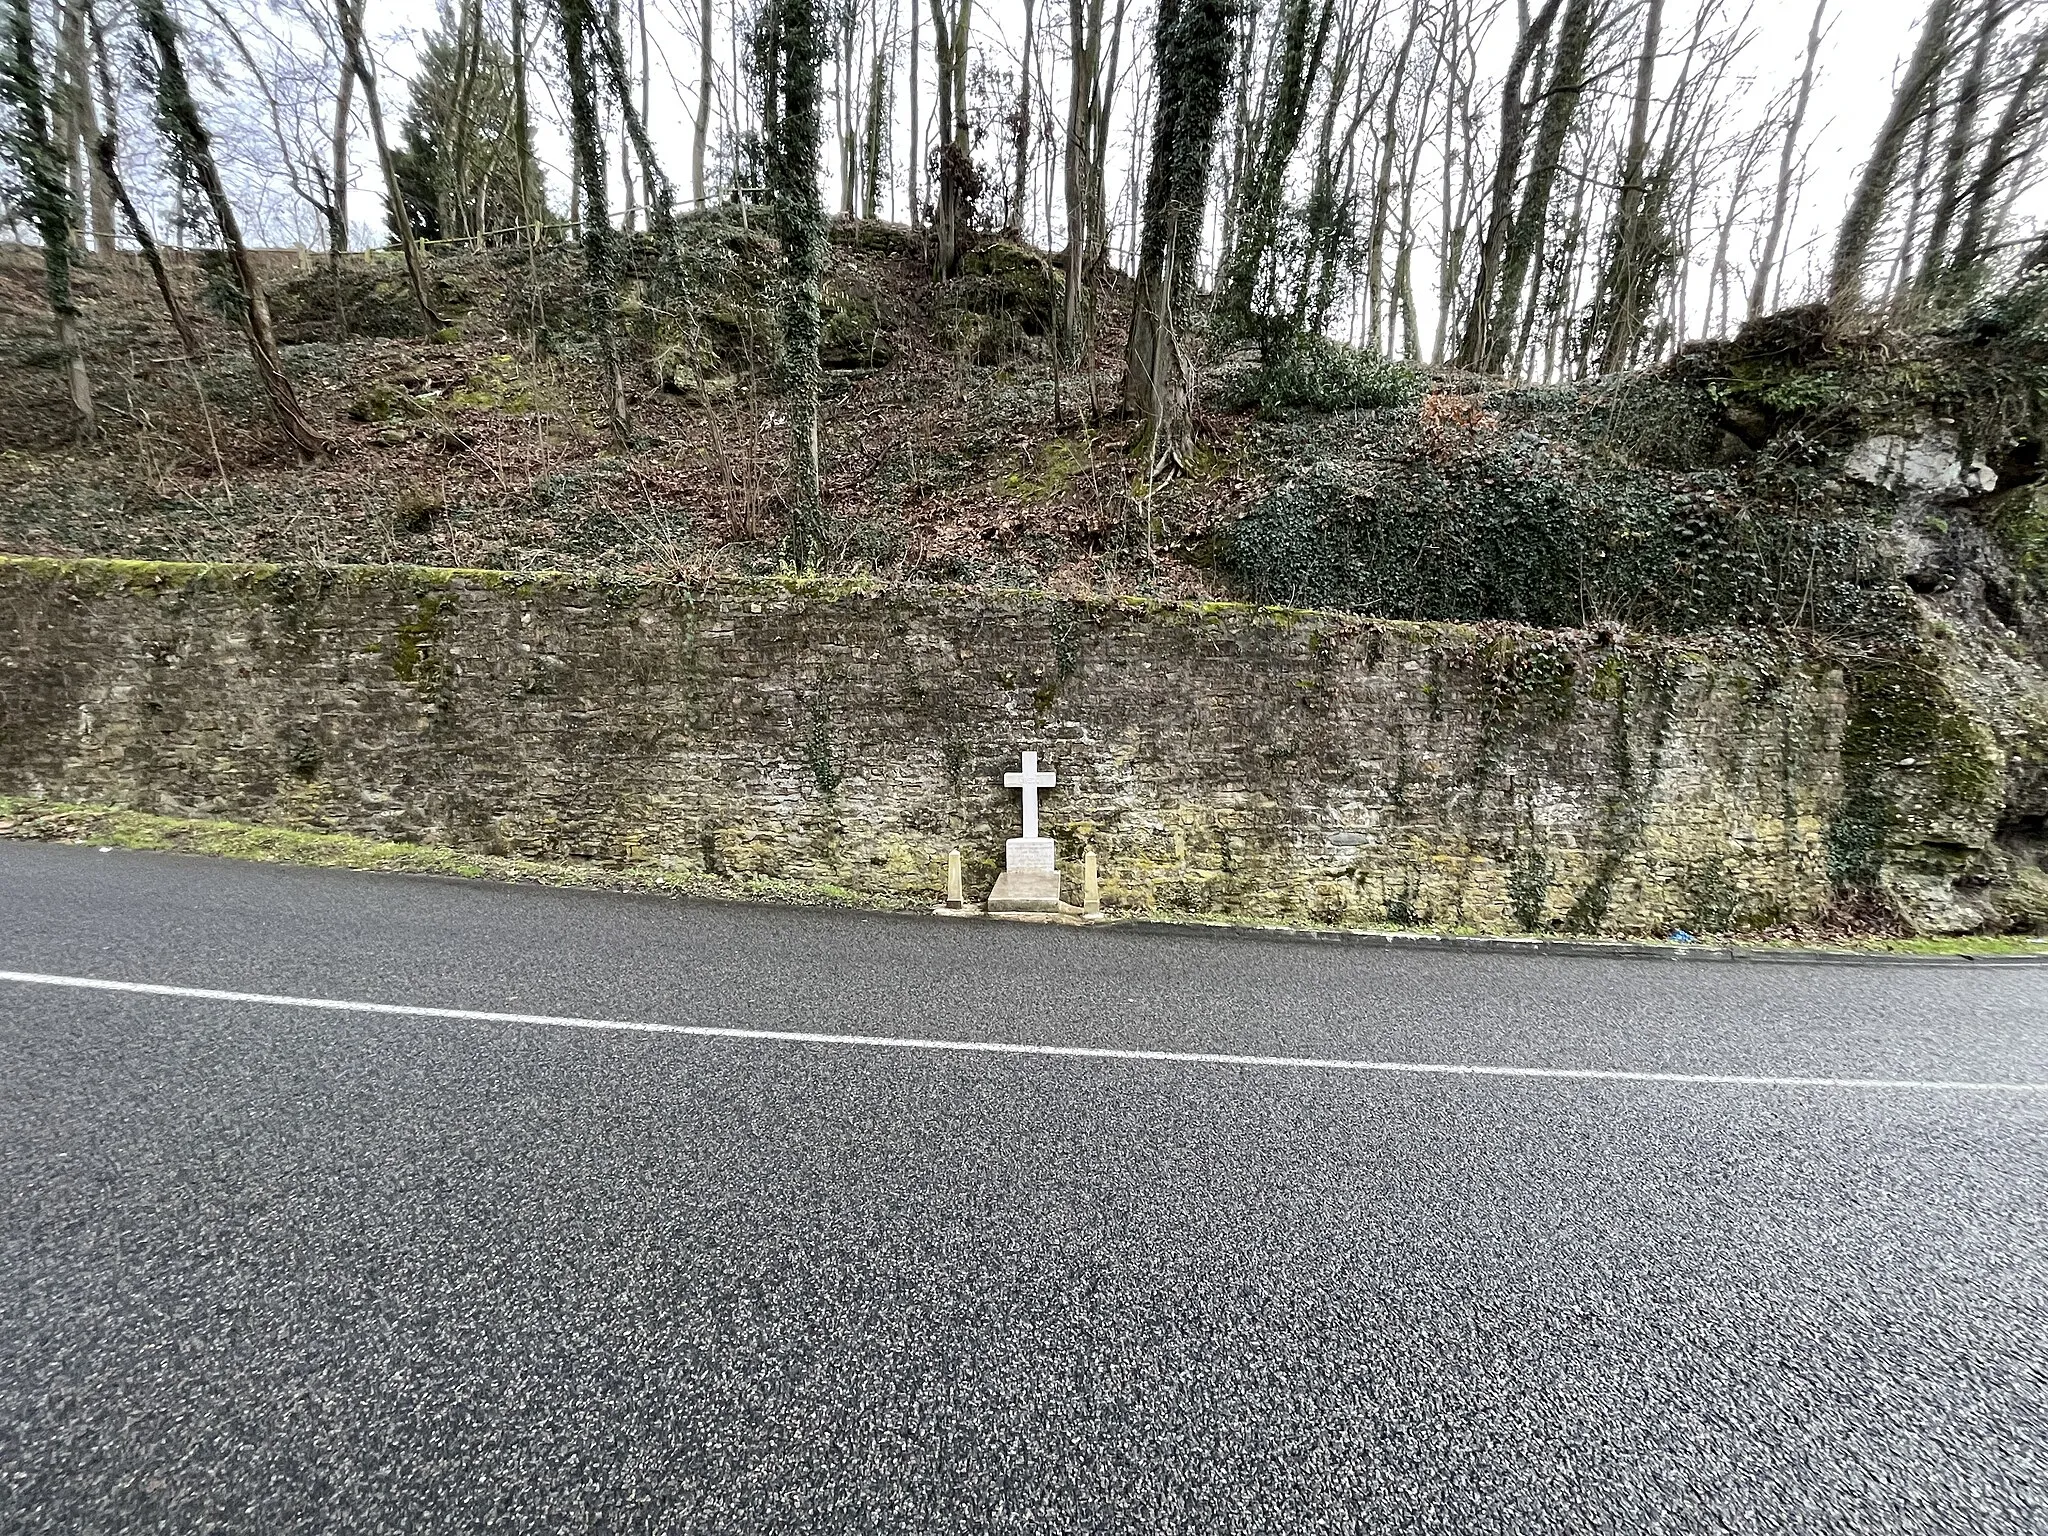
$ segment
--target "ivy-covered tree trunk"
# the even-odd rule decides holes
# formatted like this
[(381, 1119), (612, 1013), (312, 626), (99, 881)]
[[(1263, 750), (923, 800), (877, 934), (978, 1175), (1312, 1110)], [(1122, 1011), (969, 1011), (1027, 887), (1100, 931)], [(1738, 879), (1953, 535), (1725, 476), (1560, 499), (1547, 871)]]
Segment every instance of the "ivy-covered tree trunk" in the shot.
[(596, 81), (590, 50), (604, 28), (589, 0), (556, 0), (555, 9), (562, 41), (569, 100), (569, 129), (573, 158), (584, 201), (581, 228), (585, 259), (585, 287), (598, 357), (608, 426), (622, 446), (630, 444), (630, 425), (626, 408), (618, 335), (618, 288), (616, 243), (609, 222), (605, 144), (598, 113)]
[(1335, 10), (1331, 0), (1283, 0), (1282, 29), (1277, 38), (1271, 99), (1259, 103), (1256, 152), (1250, 156), (1238, 195), (1233, 245), (1223, 256), (1217, 287), (1218, 309), (1243, 320), (1259, 306), (1258, 279), (1277, 243), (1288, 170), (1306, 127), (1314, 84), (1319, 74)]
[(2010, 171), (2025, 158), (2027, 133), (2040, 111), (2038, 96), (2048, 64), (2048, 26), (2036, 33), (2019, 75), (2011, 89), (2005, 110), (1982, 146), (1977, 172), (1972, 180), (1949, 269), (1960, 278), (1978, 264), (1995, 235), (1994, 196), (2007, 182)]
[(1828, 274), (1828, 302), (1838, 316), (1846, 317), (1861, 305), (1863, 280), (1871, 246), (1876, 239), (1907, 142), (1950, 55), (1956, 0), (1932, 0), (1925, 17), (1919, 42), (1896, 89), (1891, 108), (1859, 178), (1837, 238)]
[(399, 238), (414, 301), (429, 335), (445, 329), (445, 322), (431, 303), (429, 282), (423, 257), (416, 239), (382, 116), (380, 97), (363, 35), (362, 0), (334, 0), (346, 62), (360, 85), (391, 213), (391, 221)]
[(888, 82), (887, 75), (888, 60), (884, 48), (878, 45), (872, 55), (861, 152), (861, 217), (871, 222), (878, 217), (878, 203), (881, 184), (882, 152), (885, 131)]
[(529, 91), (528, 14), (526, 0), (510, 0), (509, 30), (511, 38), (512, 112), (517, 164), (520, 216), (524, 231), (522, 238), (530, 244), (539, 241), (546, 212), (541, 176), (534, 151)]
[(90, 383), (78, 337), (79, 314), (71, 289), (72, 234), (77, 206), (65, 163), (66, 155), (58, 141), (28, 0), (8, 0), (6, 50), (0, 65), (0, 91), (7, 116), (0, 145), (19, 182), (21, 203), (40, 239), (46, 290), (54, 321), (54, 339), (64, 367), (77, 438), (83, 442), (96, 434), (97, 423)]
[(1524, 25), (1501, 89), (1500, 129), (1487, 213), (1479, 243), (1478, 265), (1456, 358), (1459, 367), (1483, 370), (1493, 345), (1491, 330), (1495, 314), (1494, 296), (1514, 212), (1514, 192), (1519, 181), (1531, 102), (1522, 94), (1530, 66), (1548, 36), (1564, 0), (1547, 0)]
[[(674, 233), (674, 194), (672, 185), (660, 163), (649, 136), (644, 106), (636, 107), (633, 100), (632, 81), (619, 24), (617, 5), (608, 8), (596, 32), (606, 79), (620, 111), (625, 134), (640, 165), (642, 189), (648, 204), (649, 231), (656, 237), (658, 250), (666, 256), (672, 248)], [(631, 197), (631, 178), (627, 180), (627, 193)]]
[(1649, 0), (1640, 52), (1629, 134), (1622, 167), (1621, 188), (1596, 308), (1605, 325), (1600, 367), (1605, 374), (1619, 370), (1632, 355), (1641, 331), (1648, 298), (1648, 249), (1652, 236), (1647, 154), (1655, 68), (1661, 32), (1662, 0)]
[(166, 10), (164, 0), (137, 0), (137, 18), (151, 49), (150, 61), (158, 123), (181, 177), (202, 194), (228, 258), (253, 363), (279, 425), (303, 459), (322, 456), (328, 446), (303, 413), (281, 365), (266, 300), (213, 154), (211, 139), (196, 110), (179, 45), (179, 29)]
[[(1571, 126), (1585, 87), (1588, 52), (1601, 18), (1591, 0), (1571, 0), (1560, 24), (1557, 50), (1543, 90), (1544, 106), (1519, 207), (1502, 248), (1498, 284), (1487, 326), (1482, 365), (1489, 372), (1502, 372), (1512, 348), (1531, 270), (1536, 268), (1548, 220), (1550, 202)], [(1650, 0), (1653, 29), (1659, 0)]]
[(1924, 294), (1932, 290), (1944, 266), (1943, 257), (1949, 234), (1963, 200), (1965, 169), (1975, 137), (1975, 120), (1984, 96), (1994, 44), (1999, 26), (2009, 11), (1996, 0), (1989, 0), (1980, 11), (1977, 38), (1969, 64), (1960, 83), (1943, 160), (1938, 196), (1929, 226), (1915, 285)]
[(1192, 391), (1181, 343), (1206, 205), (1210, 164), (1230, 73), (1236, 0), (1160, 0), (1153, 35), (1158, 94), (1142, 210), (1141, 245), (1125, 359), (1124, 404), (1140, 421), (1133, 448), (1146, 461), (1148, 478), (1187, 464), (1193, 445)]
[(1019, 64), (1019, 90), (1011, 121), (1013, 159), (1011, 184), (1005, 206), (1005, 231), (1021, 237), (1026, 217), (1026, 198), (1030, 172), (1032, 126), (1031, 122), (1036, 10), (1035, 0), (1023, 0), (1025, 15), (1024, 35)]
[(197, 361), (202, 354), (199, 339), (190, 317), (177, 294), (157, 244), (129, 194), (118, 165), (118, 97), (108, 64), (105, 40), (90, 0), (84, 0), (84, 8), (92, 36), (95, 63), (106, 112), (92, 150), (112, 199), (150, 269), (169, 318), (188, 358)]
[(980, 190), (980, 176), (973, 163), (968, 108), (968, 40), (973, 0), (937, 0), (930, 0), (938, 78), (936, 83), (938, 186), (933, 218), (938, 276), (951, 278), (959, 273), (973, 203)]
[(790, 485), (787, 495), (790, 556), (800, 568), (813, 569), (825, 556), (825, 526), (820, 483), (819, 405), (822, 275), (827, 245), (825, 217), (818, 182), (821, 134), (820, 79), (825, 49), (814, 0), (771, 0), (775, 62), (769, 86), (780, 98), (764, 104), (768, 127), (768, 187), (776, 211), (784, 258), (785, 282), (781, 382), (790, 429)]

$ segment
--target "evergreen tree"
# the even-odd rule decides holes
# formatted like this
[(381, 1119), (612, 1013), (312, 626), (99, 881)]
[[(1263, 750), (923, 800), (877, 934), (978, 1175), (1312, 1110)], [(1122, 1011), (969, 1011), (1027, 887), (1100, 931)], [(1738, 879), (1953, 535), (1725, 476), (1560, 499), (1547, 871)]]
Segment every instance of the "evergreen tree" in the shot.
[[(513, 55), (476, 20), (454, 15), (443, 0), (438, 26), (424, 41), (393, 161), (414, 237), (421, 240), (471, 238), (520, 226), (531, 216), (521, 186), (522, 168), (531, 163), (534, 151), (530, 137), (523, 145)], [(395, 239), (398, 210), (386, 206)]]

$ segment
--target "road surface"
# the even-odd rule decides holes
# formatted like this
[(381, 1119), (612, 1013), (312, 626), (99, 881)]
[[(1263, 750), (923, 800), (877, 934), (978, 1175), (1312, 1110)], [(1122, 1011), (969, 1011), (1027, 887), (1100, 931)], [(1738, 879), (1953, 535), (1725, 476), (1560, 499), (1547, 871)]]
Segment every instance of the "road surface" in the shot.
[[(2028, 967), (1706, 963), (1400, 951), (1110, 930), (1081, 931), (622, 897), (0, 842), (0, 1522), (0, 1531), (1342, 1532), (2040, 1532), (2048, 1529), (2048, 970)], [(85, 989), (87, 978), (175, 990)]]

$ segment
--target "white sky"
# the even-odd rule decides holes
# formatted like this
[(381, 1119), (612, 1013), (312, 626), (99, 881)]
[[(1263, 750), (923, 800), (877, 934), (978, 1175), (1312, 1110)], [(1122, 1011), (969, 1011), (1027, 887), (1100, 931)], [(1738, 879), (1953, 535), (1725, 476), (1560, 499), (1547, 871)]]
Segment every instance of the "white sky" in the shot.
[[(1796, 302), (1831, 239), (1858, 166), (1888, 105), (1893, 75), (1915, 37), (1923, 0), (1830, 0), (1828, 31), (1805, 133), (1809, 179), (1798, 206), (1782, 293), (1785, 302)], [(654, 57), (652, 132), (669, 171), (686, 194), (695, 49), (683, 18), (694, 0), (647, 0)], [(1755, 0), (1749, 22), (1756, 35), (1731, 87), (1745, 98), (1735, 115), (1753, 122), (1799, 72), (1813, 0)], [(222, 99), (219, 111), (244, 115), (242, 134), (222, 136), (249, 146), (235, 175), (253, 235), (276, 244), (319, 241), (320, 236), (255, 142), (261, 138), (260, 108), (252, 101)], [(370, 29), (379, 35), (392, 130), (402, 113), (403, 79), (413, 64), (413, 42), (434, 24), (433, 0), (369, 0)], [(983, 0), (974, 18), (974, 42), (995, 68), (1009, 67), (1023, 30), (1023, 0)], [(383, 243), (382, 208), (365, 140), (356, 154), (353, 222), (359, 243)], [(566, 149), (546, 95), (536, 102), (542, 154), (556, 206), (566, 202)], [(1129, 181), (1129, 123), (1121, 115), (1113, 132), (1112, 196)], [(1057, 0), (1038, 0), (1041, 37), (1048, 27), (1064, 37), (1066, 7)], [(1483, 70), (1502, 67), (1512, 20), (1504, 17)], [(1682, 35), (1692, 7), (1683, 0), (1668, 9), (1666, 38)], [(928, 13), (921, 27), (924, 56), (921, 75), (927, 113), (932, 75)], [(828, 209), (837, 205), (834, 149), (828, 138), (824, 155), (828, 181)], [(892, 136), (899, 168), (907, 129), (899, 104)], [(902, 218), (904, 203), (900, 175), (884, 210)], [(1137, 31), (1149, 30), (1149, 3), (1133, 0)], [(1055, 111), (1064, 111), (1064, 84), (1052, 81)], [(1039, 228), (1037, 236), (1057, 244), (1064, 232)], [(718, 44), (722, 63), (730, 62), (730, 37)], [(196, 14), (199, 0), (178, 0), (188, 14)], [(907, 27), (909, 0), (894, 0)], [(1694, 252), (1702, 272), (1712, 251)], [(2021, 212), (2030, 216), (2039, 200), (2031, 196)], [(669, 88), (671, 73), (684, 84), (681, 92)], [(730, 0), (718, 0), (721, 26)], [(1127, 116), (1132, 93), (1120, 98)], [(1738, 13), (1747, 0), (1728, 0)]]

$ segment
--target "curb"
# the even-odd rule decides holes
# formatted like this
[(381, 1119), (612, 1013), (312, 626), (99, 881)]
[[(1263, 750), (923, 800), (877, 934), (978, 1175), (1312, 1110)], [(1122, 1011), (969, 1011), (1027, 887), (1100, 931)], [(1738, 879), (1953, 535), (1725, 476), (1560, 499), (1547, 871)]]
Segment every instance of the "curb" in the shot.
[(1242, 925), (1111, 918), (1099, 927), (1143, 933), (1420, 951), (1668, 961), (1931, 966), (1974, 965), (2048, 967), (2048, 944), (2041, 954), (1915, 954), (1717, 944), (1429, 934), (1389, 931), (1269, 928)]

